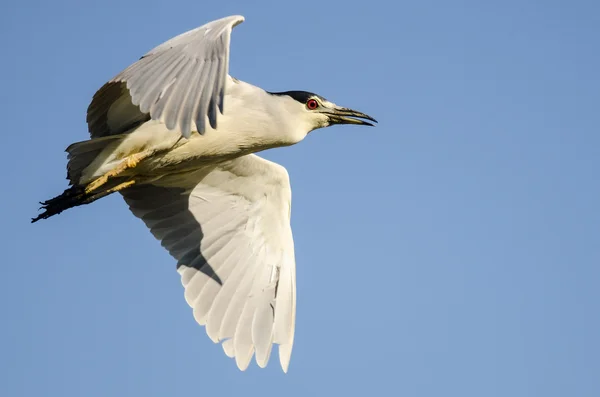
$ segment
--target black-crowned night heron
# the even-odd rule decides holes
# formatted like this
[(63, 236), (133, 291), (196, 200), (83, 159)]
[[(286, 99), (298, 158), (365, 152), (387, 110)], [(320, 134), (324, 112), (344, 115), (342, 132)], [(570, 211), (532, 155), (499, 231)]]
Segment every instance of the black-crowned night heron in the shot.
[(242, 16), (231, 16), (210, 23), (180, 35), (155, 48), (103, 86), (94, 96), (88, 110), (87, 118), (91, 139), (68, 146), (68, 176), (71, 186), (62, 194), (43, 203), (44, 212), (31, 221), (47, 218), (69, 208), (89, 203), (115, 192), (122, 194), (134, 215), (140, 218), (175, 259), (185, 291), (185, 297), (198, 323), (206, 326), (207, 335), (215, 342), (222, 341), (226, 354), (235, 359), (240, 370), (246, 369), (254, 353), (259, 367), (267, 364), (274, 343), (279, 344), (280, 363), (284, 371), (288, 369), (294, 337), (296, 292), (294, 248), (290, 224), (291, 192), (288, 174), (284, 167), (256, 156), (253, 152), (298, 143), (312, 130), (336, 124), (373, 125), (360, 119), (375, 120), (366, 114), (338, 106), (318, 95), (302, 91), (272, 93), (228, 76), (229, 45), (232, 28), (245, 20)]

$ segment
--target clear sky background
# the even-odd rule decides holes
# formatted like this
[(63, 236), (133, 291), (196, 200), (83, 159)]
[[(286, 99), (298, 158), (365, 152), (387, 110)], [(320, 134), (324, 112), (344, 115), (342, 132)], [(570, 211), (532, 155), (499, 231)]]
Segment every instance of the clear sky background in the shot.
[[(3, 228), (0, 275), (0, 396), (353, 396), (382, 395), (437, 397), (600, 396), (600, 50), (600, 3), (596, 1), (331, 1), (313, 2), (255, 1), (22, 1), (4, 2), (0, 13), (2, 141), (0, 210)], [(380, 120), (378, 128), (338, 127), (316, 131), (299, 145), (263, 153), (289, 170), (293, 191), (292, 223), (296, 244), (298, 303), (296, 338), (289, 374), (283, 374), (274, 355), (268, 368), (261, 371), (254, 362), (244, 374), (208, 338), (186, 305), (175, 263), (117, 195), (33, 225), (28, 220), (37, 213), (37, 202), (58, 194), (66, 187), (64, 150), (71, 142), (87, 139), (85, 112), (92, 95), (103, 83), (160, 42), (206, 22), (232, 14), (246, 15), (246, 22), (233, 30), (230, 74), (271, 91), (298, 89), (317, 92), (336, 103), (366, 112)]]

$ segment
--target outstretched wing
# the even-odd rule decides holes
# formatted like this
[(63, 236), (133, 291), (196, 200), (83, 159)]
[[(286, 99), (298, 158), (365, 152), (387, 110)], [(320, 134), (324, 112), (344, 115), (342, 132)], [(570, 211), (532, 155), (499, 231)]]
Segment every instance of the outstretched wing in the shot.
[(177, 36), (153, 49), (106, 84), (95, 94), (88, 109), (87, 122), (92, 138), (124, 132), (139, 123), (150, 118), (164, 122), (169, 130), (179, 129), (184, 137), (189, 138), (193, 127), (201, 134), (205, 132), (207, 115), (212, 128), (216, 128), (217, 118), (217, 108), (222, 114), (224, 94), (229, 62), (230, 39), (232, 28), (243, 22), (245, 17), (237, 15), (216, 20)]
[(198, 323), (206, 326), (207, 335), (215, 342), (223, 341), (223, 347), (227, 355), (235, 358), (239, 369), (245, 370), (255, 353), (258, 366), (265, 367), (269, 359), (273, 343), (278, 343), (281, 367), (287, 372), (293, 344), (295, 317), (295, 265), (293, 239), (290, 225), (291, 191), (287, 171), (281, 166), (254, 155), (247, 155), (216, 166), (181, 175), (166, 177), (149, 185), (133, 188), (122, 192), (133, 214), (142, 219), (154, 235), (177, 261), (187, 303), (192, 307), (194, 316)]

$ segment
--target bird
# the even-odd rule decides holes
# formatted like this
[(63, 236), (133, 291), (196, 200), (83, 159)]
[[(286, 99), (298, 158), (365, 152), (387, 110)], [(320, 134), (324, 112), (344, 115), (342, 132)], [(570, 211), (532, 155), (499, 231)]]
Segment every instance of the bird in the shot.
[(152, 49), (105, 84), (95, 93), (87, 110), (87, 122), (90, 138), (67, 146), (67, 176), (69, 186), (62, 194), (40, 203), (42, 212), (31, 222), (49, 218), (71, 208), (88, 204), (117, 192), (123, 197), (133, 215), (141, 220), (175, 260), (184, 290), (185, 299), (195, 318), (213, 342), (221, 343), (226, 355), (233, 358), (241, 371), (246, 370), (254, 357), (258, 366), (264, 368), (268, 362), (274, 345), (278, 345), (279, 362), (283, 371), (288, 372), (294, 340), (296, 311), (296, 267), (291, 222), (291, 191), (289, 174), (283, 166), (260, 157), (255, 153), (268, 149), (293, 145), (303, 140), (312, 131), (333, 125), (346, 124), (373, 126), (377, 121), (367, 114), (337, 105), (321, 96), (307, 91), (271, 92), (229, 76), (230, 39), (233, 28), (246, 20), (240, 14), (212, 21), (174, 37)]

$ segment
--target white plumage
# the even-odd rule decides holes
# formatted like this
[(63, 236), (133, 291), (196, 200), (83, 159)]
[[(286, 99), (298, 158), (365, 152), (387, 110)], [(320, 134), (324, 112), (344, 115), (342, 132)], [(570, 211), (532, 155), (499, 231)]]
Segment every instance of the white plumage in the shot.
[(122, 192), (134, 215), (144, 221), (154, 235), (177, 260), (187, 303), (193, 308), (193, 314), (198, 323), (206, 326), (207, 335), (215, 342), (232, 339), (233, 349), (229, 354), (235, 357), (240, 370), (246, 369), (254, 352), (259, 366), (266, 366), (273, 342), (280, 344), (280, 358), (282, 367), (287, 371), (293, 342), (295, 310), (295, 272), (294, 249), (290, 224), (291, 192), (287, 172), (283, 167), (254, 155), (248, 155), (213, 166), (209, 166), (182, 176), (166, 177), (154, 184)]
[(222, 342), (226, 356), (234, 357), (239, 368), (245, 371), (254, 355), (259, 366), (267, 366), (274, 343), (279, 345), (279, 360), (284, 371), (288, 371), (294, 339), (296, 297), (294, 246), (290, 224), (291, 190), (287, 170), (252, 153), (270, 148), (295, 144), (313, 130), (335, 124), (373, 125), (361, 119), (375, 120), (365, 114), (338, 106), (318, 95), (303, 91), (272, 93), (228, 76), (229, 41), (232, 28), (244, 20), (240, 15), (211, 22), (161, 44), (107, 83), (96, 93), (88, 109), (88, 123), (91, 139), (69, 145), (68, 177), (72, 186), (62, 194), (43, 203), (44, 212), (32, 221), (50, 217), (72, 207), (90, 203), (115, 192), (121, 192), (134, 215), (142, 220), (154, 235), (176, 260), (187, 302), (193, 310), (194, 317), (215, 343)]

